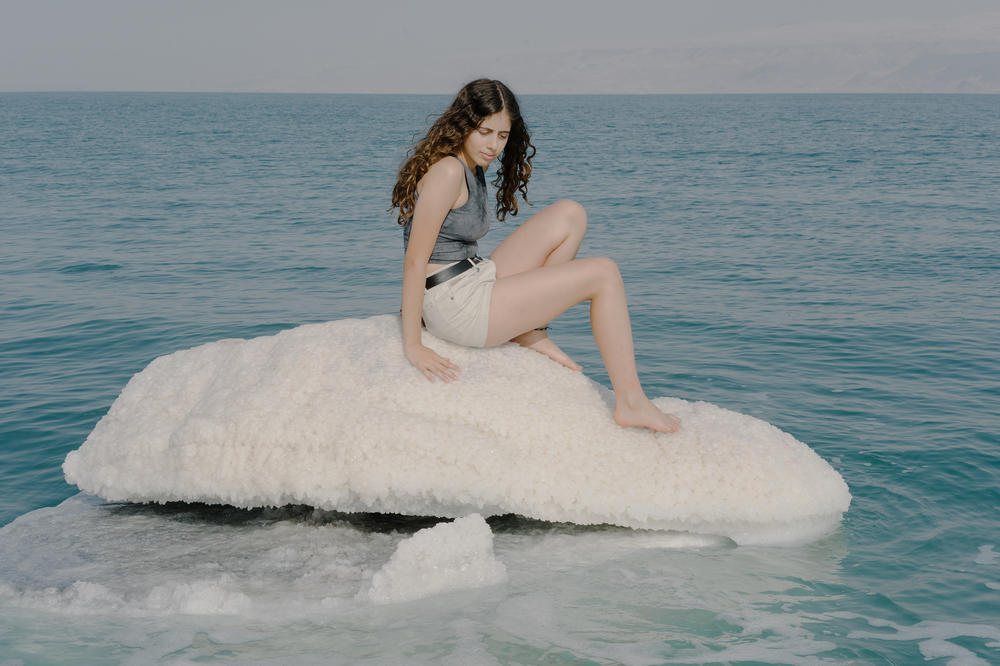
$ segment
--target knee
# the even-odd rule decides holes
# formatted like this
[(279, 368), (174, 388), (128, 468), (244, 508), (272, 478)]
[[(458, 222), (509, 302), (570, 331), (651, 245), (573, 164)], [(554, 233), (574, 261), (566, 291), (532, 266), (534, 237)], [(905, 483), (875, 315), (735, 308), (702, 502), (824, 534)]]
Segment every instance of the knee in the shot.
[(576, 201), (568, 199), (562, 199), (552, 205), (558, 209), (560, 218), (565, 221), (570, 231), (575, 232), (581, 235), (585, 232), (587, 224), (587, 216), (585, 208)]
[(620, 280), (621, 278), (620, 272), (616, 262), (610, 258), (604, 257), (596, 257), (594, 259), (603, 275)]
[(615, 286), (624, 284), (618, 267), (615, 261), (606, 257), (594, 257), (582, 260), (590, 263), (592, 272), (599, 285), (604, 286)]

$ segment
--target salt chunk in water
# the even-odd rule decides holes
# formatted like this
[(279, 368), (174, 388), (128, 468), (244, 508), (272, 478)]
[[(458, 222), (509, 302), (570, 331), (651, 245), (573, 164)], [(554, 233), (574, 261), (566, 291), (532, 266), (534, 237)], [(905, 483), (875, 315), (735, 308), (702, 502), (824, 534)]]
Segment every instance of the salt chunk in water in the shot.
[(506, 566), (495, 557), (493, 547), (493, 532), (480, 514), (472, 514), (447, 523), (443, 523), (418, 531), (411, 537), (400, 542), (390, 559), (373, 577), (366, 595), (370, 601), (381, 604), (405, 602), (445, 592), (491, 586), (505, 582), (507, 578)]

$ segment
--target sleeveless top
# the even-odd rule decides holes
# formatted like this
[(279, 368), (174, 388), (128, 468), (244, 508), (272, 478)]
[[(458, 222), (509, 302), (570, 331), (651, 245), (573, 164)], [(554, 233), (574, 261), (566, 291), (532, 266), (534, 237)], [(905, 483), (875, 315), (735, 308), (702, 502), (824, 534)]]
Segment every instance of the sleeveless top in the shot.
[[(466, 182), (469, 194), (467, 202), (458, 208), (450, 210), (444, 220), (429, 259), (429, 263), (449, 263), (476, 256), (478, 252), (478, 239), (483, 237), (488, 231), (490, 226), (488, 210), (487, 191), (484, 170), (477, 165), (475, 173), (462, 163), (465, 170)], [(411, 225), (408, 221), (403, 229), (404, 252), (408, 244)]]

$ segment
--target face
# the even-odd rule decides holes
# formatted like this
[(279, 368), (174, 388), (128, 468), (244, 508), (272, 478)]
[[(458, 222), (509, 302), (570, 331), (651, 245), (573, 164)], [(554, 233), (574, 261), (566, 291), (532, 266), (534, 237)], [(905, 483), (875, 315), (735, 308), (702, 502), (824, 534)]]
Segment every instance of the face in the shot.
[(503, 110), (485, 118), (475, 130), (465, 139), (462, 149), (464, 160), (471, 168), (477, 165), (486, 168), (503, 150), (507, 142), (511, 128), (511, 120), (507, 110)]

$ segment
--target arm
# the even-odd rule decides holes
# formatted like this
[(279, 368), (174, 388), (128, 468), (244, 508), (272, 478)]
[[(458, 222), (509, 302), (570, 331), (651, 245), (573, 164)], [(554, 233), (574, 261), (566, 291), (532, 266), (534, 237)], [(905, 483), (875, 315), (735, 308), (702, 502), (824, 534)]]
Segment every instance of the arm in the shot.
[(457, 160), (443, 159), (432, 166), (421, 180), (421, 188), (412, 219), (408, 246), (404, 258), (401, 318), (404, 351), (409, 362), (432, 381), (437, 377), (445, 381), (456, 379), (458, 367), (421, 343), (420, 325), (424, 288), (428, 261), (444, 219), (463, 191), (464, 181), (464, 168)]

